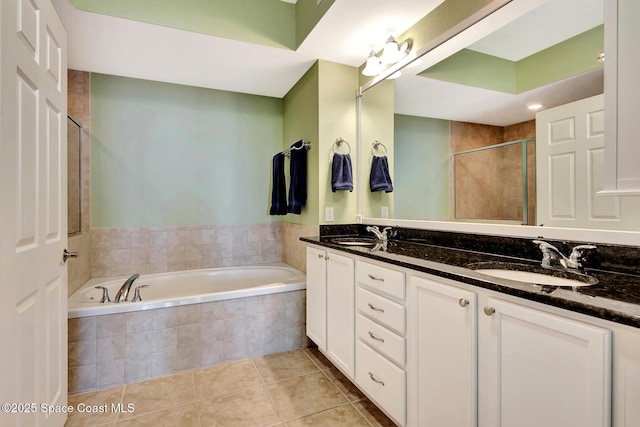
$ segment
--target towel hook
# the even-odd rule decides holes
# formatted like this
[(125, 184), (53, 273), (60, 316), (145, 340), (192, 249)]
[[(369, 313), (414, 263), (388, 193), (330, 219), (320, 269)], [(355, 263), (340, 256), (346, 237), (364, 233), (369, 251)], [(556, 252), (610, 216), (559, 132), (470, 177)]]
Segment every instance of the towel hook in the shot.
[(384, 155), (387, 155), (387, 151), (386, 146), (382, 143), (376, 140), (374, 140), (374, 141), (372, 144), (372, 148), (371, 150), (372, 156), (376, 156), (376, 155), (375, 151), (379, 150), (379, 148), (381, 145), (384, 150)]
[(346, 144), (348, 148), (348, 152), (345, 154), (350, 154), (351, 149), (350, 145), (347, 141), (342, 138), (338, 137), (340, 138), (337, 138), (332, 146), (331, 151), (335, 153), (338, 152), (333, 148), (342, 146), (343, 143), (347, 143)]

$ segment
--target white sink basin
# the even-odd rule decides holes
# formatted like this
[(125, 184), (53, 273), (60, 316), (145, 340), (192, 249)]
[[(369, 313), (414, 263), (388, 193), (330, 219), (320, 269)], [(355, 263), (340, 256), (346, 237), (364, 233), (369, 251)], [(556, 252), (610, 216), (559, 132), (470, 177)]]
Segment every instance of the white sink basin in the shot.
[(495, 277), (513, 280), (528, 283), (532, 283), (542, 285), (571, 287), (582, 286), (589, 286), (597, 283), (597, 279), (589, 276), (584, 276), (586, 281), (573, 279), (526, 271), (502, 269), (478, 269), (474, 271), (484, 274)]

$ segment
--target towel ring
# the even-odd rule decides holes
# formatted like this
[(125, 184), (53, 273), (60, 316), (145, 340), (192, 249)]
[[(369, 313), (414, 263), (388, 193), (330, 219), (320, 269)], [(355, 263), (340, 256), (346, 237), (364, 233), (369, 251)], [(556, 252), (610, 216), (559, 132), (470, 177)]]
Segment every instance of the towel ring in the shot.
[(384, 150), (384, 155), (387, 155), (387, 151), (386, 146), (382, 143), (376, 140), (372, 144), (371, 154), (375, 157), (376, 156), (375, 151), (377, 151), (381, 145)]
[(333, 148), (335, 147), (339, 147), (343, 144), (341, 143), (346, 143), (348, 148), (348, 152), (345, 154), (350, 154), (351, 148), (349, 143), (345, 140), (341, 138), (337, 138), (332, 146), (331, 151), (335, 153), (338, 152)]

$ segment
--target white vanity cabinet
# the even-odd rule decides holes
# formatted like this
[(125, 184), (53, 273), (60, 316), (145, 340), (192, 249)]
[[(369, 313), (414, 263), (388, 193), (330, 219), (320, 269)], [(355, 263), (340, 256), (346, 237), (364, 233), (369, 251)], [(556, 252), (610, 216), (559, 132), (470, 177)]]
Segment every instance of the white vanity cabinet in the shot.
[(623, 195), (640, 195), (640, 146), (637, 135), (638, 113), (640, 106), (640, 57), (637, 47), (640, 43), (640, 2), (636, 0), (606, 0), (605, 5), (605, 110), (605, 190), (602, 194)]
[(607, 427), (611, 425), (611, 332), (607, 329), (534, 308), (528, 302), (516, 303), (502, 299), (499, 294), (432, 276), (412, 275), (409, 280), (408, 317), (408, 426), (495, 427), (564, 427), (568, 426)]
[(354, 379), (354, 348), (355, 344), (354, 307), (354, 259), (334, 252), (307, 247), (307, 334), (341, 371), (351, 379)]
[(409, 355), (408, 378), (408, 426), (432, 426), (465, 427), (476, 426), (477, 386), (477, 300), (475, 292), (420, 276), (410, 276), (408, 303), (408, 351)]
[(611, 332), (607, 329), (490, 296), (481, 302), (482, 309), (479, 315), (479, 335), (481, 343), (479, 350), (479, 420), (481, 426), (556, 427), (576, 426), (587, 427), (607, 427), (611, 425)]
[(406, 425), (406, 344), (405, 279), (404, 272), (362, 260), (356, 260), (356, 384), (385, 412), (400, 425)]

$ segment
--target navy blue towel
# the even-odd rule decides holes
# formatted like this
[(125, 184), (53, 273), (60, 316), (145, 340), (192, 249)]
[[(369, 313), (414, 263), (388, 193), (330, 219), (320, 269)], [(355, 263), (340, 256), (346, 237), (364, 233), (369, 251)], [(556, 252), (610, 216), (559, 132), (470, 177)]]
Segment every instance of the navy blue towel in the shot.
[(307, 198), (307, 152), (310, 148), (301, 140), (290, 146), (297, 149), (290, 150), (290, 175), (289, 198), (287, 208), (287, 213), (297, 214), (301, 214), (302, 208), (305, 206)]
[(285, 164), (285, 156), (281, 152), (273, 156), (273, 171), (272, 194), (272, 203), (270, 209), (270, 215), (287, 215), (286, 187), (284, 170)]
[(386, 156), (374, 156), (372, 160), (370, 179), (370, 188), (371, 192), (380, 191), (384, 191), (388, 193), (393, 191), (392, 183), (389, 172), (388, 162)]
[(346, 190), (353, 191), (352, 166), (351, 160), (349, 154), (341, 154), (335, 153), (333, 157), (332, 166), (332, 179), (331, 177), (332, 191), (335, 192), (338, 190)]

